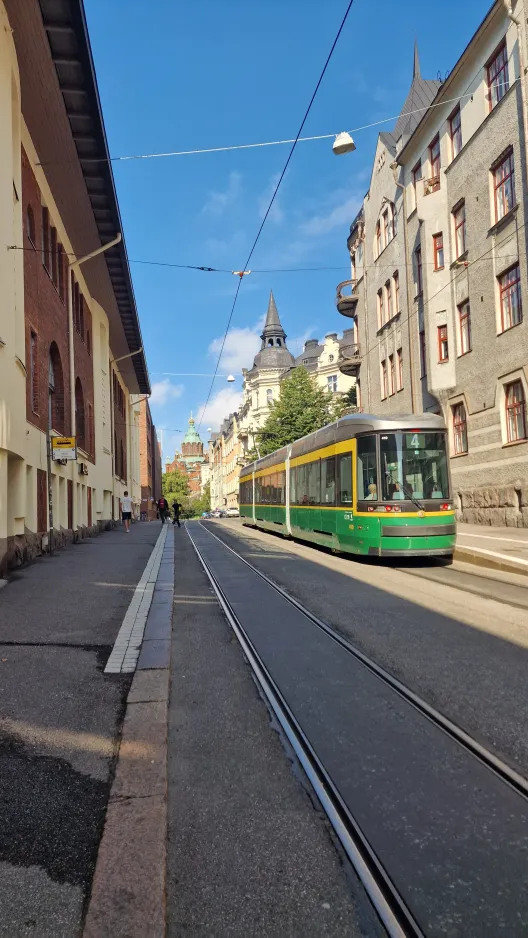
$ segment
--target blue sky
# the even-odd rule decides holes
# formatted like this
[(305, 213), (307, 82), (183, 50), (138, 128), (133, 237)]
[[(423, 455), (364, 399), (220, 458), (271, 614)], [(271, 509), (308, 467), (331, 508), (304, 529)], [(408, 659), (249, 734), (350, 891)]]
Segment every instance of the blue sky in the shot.
[[(267, 0), (263, 4), (237, 0), (198, 0), (186, 4), (167, 0), (84, 0), (111, 156), (226, 146), (294, 137), (345, 9), (345, 0)], [(342, 330), (344, 321), (334, 307), (335, 284), (348, 276), (346, 235), (368, 183), (378, 130), (391, 129), (390, 123), (354, 135), (358, 150), (353, 155), (335, 158), (329, 140), (299, 144), (250, 266), (256, 268), (343, 266), (343, 270), (302, 273), (256, 273), (244, 279), (220, 373), (240, 374), (242, 366), (251, 367), (271, 287), (293, 352), (299, 353), (304, 339)], [(256, 234), (273, 185), (287, 157), (287, 146), (113, 164), (130, 261), (153, 261), (241, 269)], [(452, 68), (489, 6), (481, 0), (445, 0), (439, 17), (425, 15), (422, 0), (356, 0), (303, 132), (304, 136), (347, 130), (400, 113), (411, 79), (414, 38), (418, 40), (423, 77), (434, 78)], [(164, 458), (175, 451), (191, 410), (200, 418), (211, 380), (205, 377), (167, 377), (164, 372), (212, 373), (237, 283), (231, 274), (202, 272), (130, 263), (154, 395), (151, 404), (156, 425), (163, 428)], [(200, 430), (203, 440), (236, 405), (242, 380), (232, 385), (219, 376)]]

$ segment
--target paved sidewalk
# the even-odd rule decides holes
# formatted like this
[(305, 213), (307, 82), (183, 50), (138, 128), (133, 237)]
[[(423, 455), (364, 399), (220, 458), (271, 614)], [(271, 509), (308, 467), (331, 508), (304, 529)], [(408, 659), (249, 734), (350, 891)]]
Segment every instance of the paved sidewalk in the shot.
[(457, 529), (457, 541), (455, 559), (481, 566), (524, 575), (528, 575), (528, 529), (506, 528), (459, 523)]
[(74, 938), (78, 937), (103, 825), (126, 698), (132, 674), (104, 675), (104, 669), (134, 592), (162, 529), (159, 523), (134, 524), (128, 537), (119, 529), (91, 539), (16, 572), (0, 595), (0, 935), (12, 938)]

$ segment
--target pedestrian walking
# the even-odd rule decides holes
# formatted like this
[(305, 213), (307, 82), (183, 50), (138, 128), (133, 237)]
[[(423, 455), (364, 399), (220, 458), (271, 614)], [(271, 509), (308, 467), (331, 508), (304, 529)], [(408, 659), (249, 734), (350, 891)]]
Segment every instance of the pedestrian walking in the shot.
[(170, 518), (169, 506), (167, 500), (162, 496), (159, 500), (157, 504), (160, 519), (162, 520), (164, 524), (168, 516)]
[(174, 515), (173, 526), (175, 523), (179, 527), (181, 527), (180, 522), (180, 515), (181, 505), (176, 501), (172, 505)]
[(127, 491), (125, 491), (123, 496), (120, 501), (121, 503), (121, 513), (122, 519), (124, 526), (125, 533), (130, 533), (130, 526), (132, 514), (132, 498), (129, 496)]

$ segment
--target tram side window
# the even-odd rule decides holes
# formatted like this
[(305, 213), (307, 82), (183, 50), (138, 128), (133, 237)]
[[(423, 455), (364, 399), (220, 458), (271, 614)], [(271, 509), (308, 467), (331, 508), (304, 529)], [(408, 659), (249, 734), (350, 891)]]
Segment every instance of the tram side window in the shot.
[(309, 504), (308, 499), (307, 474), (307, 465), (305, 464), (296, 467), (296, 480), (297, 500), (297, 504), (301, 505), (305, 504)]
[(336, 461), (334, 456), (321, 461), (321, 505), (335, 505), (336, 475)]
[(338, 457), (338, 504), (347, 506), (352, 504), (352, 454), (348, 453)]
[(262, 477), (255, 479), (255, 500), (258, 504), (262, 503)]
[(373, 501), (379, 498), (377, 471), (376, 448), (376, 436), (357, 437), (357, 459), (358, 463), (357, 470), (357, 496), (358, 500), (366, 500)]
[(297, 504), (297, 496), (296, 473), (297, 471), (295, 467), (291, 467), (290, 470), (290, 504)]
[(278, 500), (278, 473), (273, 473), (270, 477), (270, 504), (277, 504)]
[(319, 505), (321, 500), (320, 473), (320, 461), (318, 460), (307, 464), (307, 478), (308, 498), (307, 505)]
[(285, 471), (282, 471), (277, 474), (278, 493), (277, 498), (277, 504), (284, 505), (285, 503), (285, 485), (286, 475)]

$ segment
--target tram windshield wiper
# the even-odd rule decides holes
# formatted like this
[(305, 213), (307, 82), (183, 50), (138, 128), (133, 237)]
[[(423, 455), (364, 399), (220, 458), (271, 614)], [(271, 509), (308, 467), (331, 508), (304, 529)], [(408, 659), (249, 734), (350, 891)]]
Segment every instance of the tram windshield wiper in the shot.
[[(420, 511), (425, 511), (423, 504), (417, 499), (412, 490), (407, 487), (401, 480), (397, 480), (398, 484), (406, 498), (410, 500), (417, 506)], [(390, 472), (386, 470), (386, 475), (387, 479), (393, 482), (392, 476)]]

